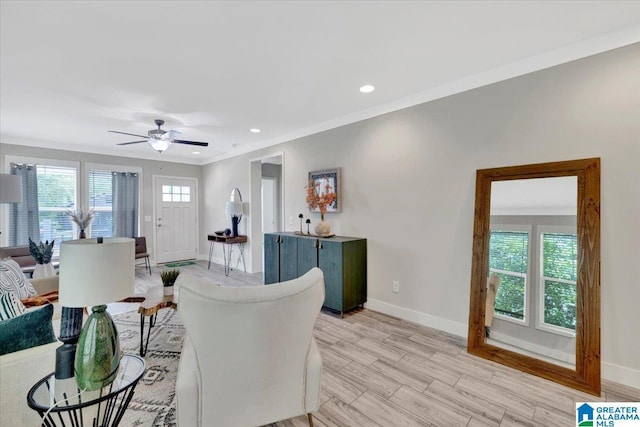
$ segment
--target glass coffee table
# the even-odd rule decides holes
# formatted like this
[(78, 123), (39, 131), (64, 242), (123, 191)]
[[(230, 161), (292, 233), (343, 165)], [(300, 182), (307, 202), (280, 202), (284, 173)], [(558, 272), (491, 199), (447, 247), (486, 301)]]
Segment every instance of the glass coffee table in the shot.
[(143, 359), (136, 355), (125, 354), (121, 360), (116, 378), (112, 383), (98, 390), (90, 391), (79, 391), (75, 377), (62, 380), (56, 379), (53, 373), (38, 381), (29, 391), (27, 397), (28, 406), (37, 411), (42, 419), (42, 425), (47, 427), (58, 426), (99, 426), (103, 427), (118, 426), (130, 401), (133, 396), (135, 387), (145, 371), (145, 363)]
[[(140, 314), (140, 356), (144, 357), (146, 354), (152, 327), (154, 327), (159, 309), (168, 308), (177, 309), (177, 294), (166, 296), (163, 295), (163, 286), (152, 286), (146, 293), (127, 298), (121, 302), (132, 302), (139, 303), (138, 313)], [(149, 324), (145, 343), (144, 331), (145, 321), (145, 317), (149, 317)]]

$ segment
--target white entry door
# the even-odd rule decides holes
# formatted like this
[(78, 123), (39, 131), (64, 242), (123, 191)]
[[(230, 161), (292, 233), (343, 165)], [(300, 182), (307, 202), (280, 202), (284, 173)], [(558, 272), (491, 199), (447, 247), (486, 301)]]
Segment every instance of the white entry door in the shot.
[(197, 255), (197, 207), (196, 180), (188, 178), (154, 177), (155, 210), (156, 244), (156, 262), (161, 263), (191, 259), (195, 259)]

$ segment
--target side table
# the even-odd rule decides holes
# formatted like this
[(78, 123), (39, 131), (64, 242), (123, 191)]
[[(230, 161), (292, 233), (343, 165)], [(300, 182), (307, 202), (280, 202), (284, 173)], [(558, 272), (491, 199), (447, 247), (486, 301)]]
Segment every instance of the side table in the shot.
[[(230, 236), (210, 234), (208, 236), (208, 241), (210, 241), (209, 256), (208, 269), (210, 269), (214, 243), (219, 243), (223, 244), (223, 251), (225, 266), (225, 276), (229, 275), (231, 268), (231, 258), (233, 247), (233, 245), (238, 245), (243, 264), (244, 270), (246, 273), (246, 265), (244, 255), (244, 248), (247, 241), (248, 240), (246, 235)], [(225, 245), (227, 249), (225, 252)]]
[[(158, 310), (165, 308), (177, 309), (177, 295), (174, 290), (174, 295), (164, 296), (162, 286), (152, 286), (145, 294), (141, 294), (126, 298), (121, 302), (140, 303), (138, 311), (140, 315), (140, 356), (144, 357), (146, 354), (152, 329), (155, 325), (157, 318)], [(145, 317), (149, 317), (149, 325), (145, 343), (144, 331), (145, 321)]]
[(42, 425), (47, 427), (58, 426), (99, 426), (103, 427), (118, 426), (128, 405), (133, 397), (135, 387), (145, 371), (145, 362), (140, 356), (126, 354), (122, 357), (116, 378), (110, 385), (98, 390), (81, 392), (78, 388), (75, 377), (63, 380), (57, 380), (53, 373), (38, 381), (28, 392), (27, 401), (29, 407), (37, 411), (42, 418)]

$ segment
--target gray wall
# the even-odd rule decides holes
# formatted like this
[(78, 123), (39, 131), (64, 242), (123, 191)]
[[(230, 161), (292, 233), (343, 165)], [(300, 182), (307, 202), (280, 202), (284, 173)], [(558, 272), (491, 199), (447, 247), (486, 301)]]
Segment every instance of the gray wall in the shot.
[[(154, 222), (143, 222), (144, 216), (153, 216), (153, 200), (152, 175), (195, 178), (199, 181), (198, 186), (202, 185), (201, 178), (202, 170), (201, 166), (178, 163), (135, 159), (124, 157), (94, 154), (60, 150), (29, 147), (9, 144), (4, 141), (0, 146), (0, 167), (5, 168), (5, 156), (9, 155), (81, 162), (81, 169), (87, 163), (95, 163), (119, 165), (139, 167), (143, 169), (141, 199), (142, 205), (140, 234), (147, 237), (147, 247), (152, 252), (155, 245), (153, 238)], [(203, 216), (202, 190), (199, 196), (199, 217)], [(206, 240), (206, 234), (203, 238), (200, 230), (200, 247)], [(0, 215), (4, 215), (5, 210), (1, 209)]]
[[(307, 212), (304, 187), (309, 171), (342, 166), (343, 192), (343, 213), (327, 215), (335, 233), (368, 238), (369, 307), (466, 336), (468, 318), (475, 175), (476, 169), (592, 157), (602, 158), (602, 353), (604, 377), (640, 387), (640, 347), (638, 343), (640, 284), (640, 166), (640, 45), (636, 44), (335, 129), (205, 166), (203, 172), (206, 206), (225, 200), (231, 187), (238, 186), (244, 194), (250, 195), (250, 160), (284, 152), (284, 213), (287, 230), (296, 230), (297, 222), (288, 223), (302, 211), (316, 222), (320, 216)], [(400, 294), (391, 292), (392, 280), (400, 281)], [(251, 245), (262, 238), (249, 232)], [(206, 220), (221, 222), (223, 212)]]

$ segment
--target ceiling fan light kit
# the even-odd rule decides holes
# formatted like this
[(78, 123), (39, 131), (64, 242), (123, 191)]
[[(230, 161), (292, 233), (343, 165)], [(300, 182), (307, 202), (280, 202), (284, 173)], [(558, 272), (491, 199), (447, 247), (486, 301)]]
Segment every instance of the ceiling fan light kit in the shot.
[(116, 145), (130, 145), (144, 142), (148, 142), (153, 149), (160, 153), (164, 152), (166, 150), (174, 143), (207, 147), (208, 143), (204, 142), (181, 140), (175, 138), (181, 136), (181, 132), (173, 130), (166, 131), (160, 128), (165, 123), (164, 120), (156, 119), (155, 122), (157, 129), (148, 130), (148, 136), (110, 130), (109, 132), (144, 138), (144, 140), (121, 143)]

